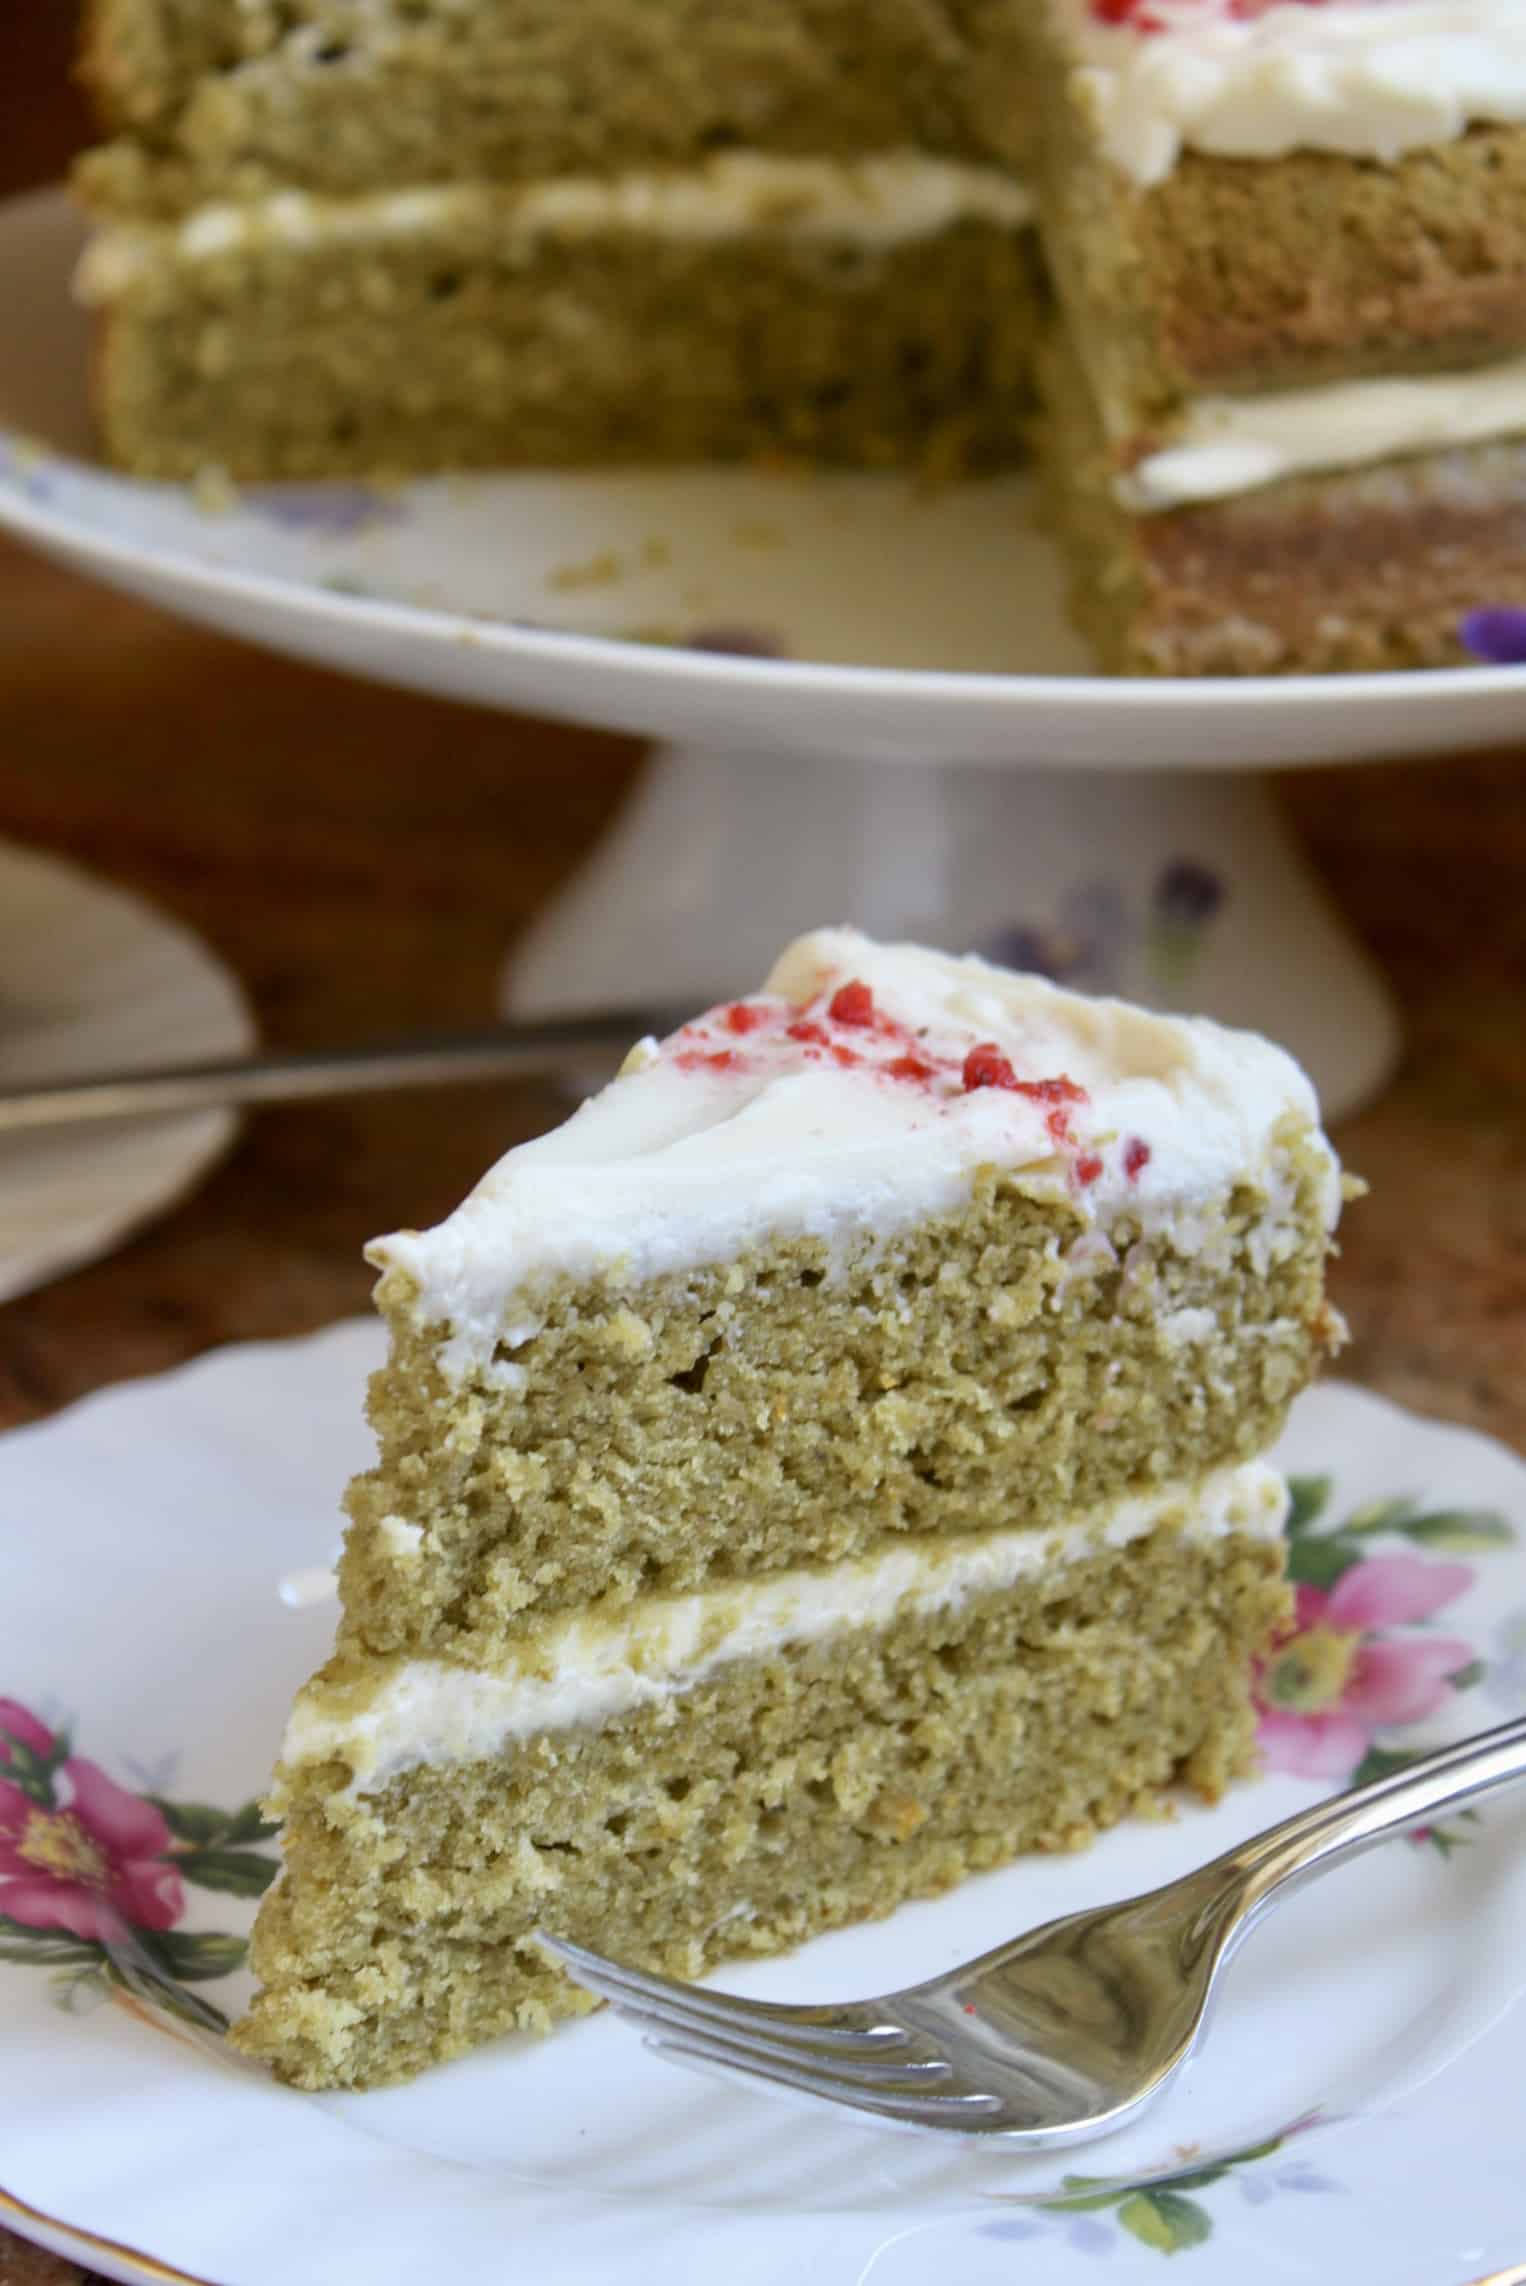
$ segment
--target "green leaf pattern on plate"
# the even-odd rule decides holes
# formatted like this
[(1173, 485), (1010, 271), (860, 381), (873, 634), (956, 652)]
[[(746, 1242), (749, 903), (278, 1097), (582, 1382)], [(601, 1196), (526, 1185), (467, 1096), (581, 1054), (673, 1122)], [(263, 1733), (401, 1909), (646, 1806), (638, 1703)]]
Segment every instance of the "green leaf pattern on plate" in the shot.
[[(1013, 2213), (982, 2227), (981, 2236), (1021, 2242), (1059, 2235), (1075, 2251), (1102, 2256), (1117, 2249), (1120, 2231), (1154, 2252), (1170, 2256), (1207, 2244), (1214, 2230), (1213, 2208), (1201, 2194), (1259, 2169), (1240, 2185), (1256, 2204), (1281, 2192), (1330, 2192), (1339, 2187), (1301, 2162), (1288, 2164), (1290, 2144), (1324, 2118), (1317, 2110), (1290, 2122), (1281, 2132), (1205, 2164), (1188, 2163), (1145, 2180), (1123, 2181), (1067, 2174), (1062, 2191), (1049, 2197), (1013, 2204)], [(1280, 2155), (1283, 2163), (1268, 2173), (1263, 2164)]]

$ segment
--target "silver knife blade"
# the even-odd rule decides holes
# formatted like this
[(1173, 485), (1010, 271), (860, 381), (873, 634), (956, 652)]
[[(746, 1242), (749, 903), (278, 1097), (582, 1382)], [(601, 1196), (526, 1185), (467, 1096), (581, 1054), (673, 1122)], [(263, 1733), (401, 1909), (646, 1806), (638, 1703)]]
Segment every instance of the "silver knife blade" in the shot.
[(639, 1038), (676, 1031), (695, 1011), (659, 1006), (638, 1006), (322, 1049), (84, 1075), (60, 1082), (0, 1087), (0, 1133), (240, 1105), (276, 1104), (415, 1088), (554, 1076), (588, 1062), (616, 1064)]

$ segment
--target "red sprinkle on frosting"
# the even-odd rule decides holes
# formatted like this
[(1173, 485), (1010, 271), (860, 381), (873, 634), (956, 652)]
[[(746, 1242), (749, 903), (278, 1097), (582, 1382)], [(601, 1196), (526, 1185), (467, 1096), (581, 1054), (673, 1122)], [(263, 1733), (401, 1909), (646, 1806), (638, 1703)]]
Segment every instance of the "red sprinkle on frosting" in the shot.
[[(1097, 16), (1098, 23), (1126, 23), (1132, 32), (1163, 32), (1166, 23), (1147, 4), (1147, 0), (1092, 0), (1092, 16)], [(1236, 14), (1236, 9), (1231, 9), (1231, 14)]]
[[(1090, 13), (1102, 24), (1125, 27), (1138, 33), (1155, 34), (1168, 29), (1167, 19), (1150, 0), (1090, 0)], [(1254, 21), (1280, 0), (1200, 0), (1198, 12), (1206, 19), (1220, 18), (1233, 22)], [(1299, 0), (1299, 4), (1312, 7), (1326, 4), (1326, 0)]]
[(962, 1076), (966, 1092), (988, 1087), (1018, 1093), (1051, 1108), (1045, 1125), (1058, 1140), (1073, 1141), (1069, 1133), (1068, 1107), (1088, 1102), (1087, 1091), (1065, 1075), (1033, 1081), (1018, 1078), (1009, 1059), (992, 1043), (984, 1043), (970, 1050), (965, 1059)]
[(1136, 1181), (1142, 1171), (1149, 1163), (1152, 1156), (1150, 1146), (1142, 1138), (1132, 1137), (1126, 1141), (1123, 1157), (1123, 1166), (1126, 1177), (1131, 1181)]
[(970, 1049), (965, 1059), (962, 1070), (963, 1086), (969, 1093), (988, 1086), (1016, 1092), (1021, 1085), (1009, 1060), (994, 1043), (987, 1042)]
[(921, 1083), (929, 1081), (936, 1077), (936, 1067), (923, 1057), (914, 1053), (906, 1053), (895, 1058), (883, 1067), (889, 1076), (898, 1080)]
[[(1074, 1107), (1088, 1103), (1088, 1092), (1065, 1074), (1037, 1079), (1020, 1078), (1011, 1060), (993, 1040), (979, 1043), (962, 1057), (929, 1041), (925, 1034), (876, 1005), (872, 989), (862, 979), (852, 978), (834, 987), (828, 982), (805, 1008), (765, 996), (720, 1005), (679, 1032), (669, 1050), (678, 1069), (693, 1072), (756, 1072), (766, 1069), (782, 1039), (796, 1044), (800, 1064), (862, 1071), (867, 1077), (921, 1090), (934, 1104), (951, 1104), (964, 1094), (987, 1088), (1021, 1096), (1042, 1109), (1045, 1128), (1056, 1147), (1072, 1155), (1074, 1178), (1085, 1185), (1098, 1180), (1104, 1164), (1093, 1149), (1084, 1150), (1071, 1125)], [(1131, 1176), (1148, 1160), (1148, 1147), (1136, 1140), (1126, 1147), (1125, 1164)]]
[(829, 1015), (835, 1022), (854, 1027), (865, 1027), (873, 1024), (876, 1012), (871, 988), (861, 980), (853, 980), (838, 988), (829, 1005)]
[(1086, 1090), (1067, 1076), (1062, 1075), (1037, 1081), (1020, 1081), (1016, 1083), (1020, 1091), (1041, 1102), (1060, 1105), (1083, 1105), (1089, 1100)]

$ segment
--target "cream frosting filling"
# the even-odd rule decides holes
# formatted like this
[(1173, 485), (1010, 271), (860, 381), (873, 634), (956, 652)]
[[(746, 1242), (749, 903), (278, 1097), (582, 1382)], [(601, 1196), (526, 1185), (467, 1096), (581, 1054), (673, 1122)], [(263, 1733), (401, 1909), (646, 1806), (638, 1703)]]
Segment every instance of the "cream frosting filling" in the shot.
[(1525, 355), (1467, 371), (1414, 377), (1374, 378), (1246, 397), (1206, 396), (1190, 401), (1170, 444), (1152, 453), (1116, 481), (1120, 503), (1140, 514), (1234, 496), (1288, 477), (1371, 465), (1394, 458), (1494, 441), (1526, 433), (1526, 359)]
[[(515, 1380), (514, 1352), (539, 1331), (548, 1282), (604, 1277), (621, 1288), (726, 1260), (751, 1246), (798, 1237), (823, 1241), (833, 1275), (854, 1251), (967, 1201), (982, 1169), (998, 1168), (1034, 1199), (1071, 1209), (1056, 1244), (1126, 1217), (1147, 1235), (1166, 1228), (1180, 1252), (1205, 1254), (1222, 1240), (1221, 1200), (1241, 1181), (1264, 1193), (1266, 1217), (1246, 1242), (1259, 1269), (1289, 1254), (1307, 1235), (1297, 1223), (1290, 1140), (1311, 1141), (1324, 1160), (1326, 1225), (1339, 1211), (1338, 1165), (1318, 1135), (1315, 1093), (1294, 1060), (1257, 1036), (1067, 992), (1044, 979), (916, 947), (878, 945), (851, 929), (817, 931), (791, 945), (741, 1019), (722, 1009), (633, 1056), (626, 1071), (559, 1128), (509, 1152), (441, 1226), (376, 1240), (368, 1258), (415, 1281), (421, 1320), (448, 1328), (440, 1366), (453, 1379), (482, 1368), (501, 1386)], [(825, 1044), (794, 1038), (788, 1019), (825, 1011), (838, 985), (868, 986), (881, 1030), (818, 1022)], [(995, 1048), (1030, 1091), (962, 1082), (964, 1059), (981, 1044)], [(1083, 1099), (1055, 1104), (1044, 1086), (1063, 1080)], [(934, 1074), (925, 1084), (896, 1073), (926, 1062)]]
[(460, 224), (497, 229), (507, 238), (576, 238), (619, 231), (692, 242), (731, 240), (754, 233), (843, 241), (872, 249), (928, 239), (969, 220), (1016, 230), (1032, 216), (1031, 194), (1011, 173), (907, 149), (840, 160), (742, 151), (719, 153), (694, 168), (547, 179), (520, 187), (469, 185), (430, 186), (338, 199), (291, 190), (245, 202), (203, 205), (172, 226), (110, 226), (85, 250), (77, 288), (87, 302), (110, 301), (167, 252), (192, 264), (269, 243), (298, 247), (410, 237)]
[(1457, 138), (1473, 123), (1526, 123), (1526, 11), (1519, 0), (1280, 0), (1260, 12), (1236, 17), (1218, 0), (1147, 0), (1154, 31), (1099, 21), (1087, 0), (1050, 0), (1060, 38), (1075, 64), (1073, 86), (1111, 163), (1144, 187), (1168, 176), (1184, 147), (1235, 158), (1274, 159), (1302, 147), (1391, 162), (1407, 151)]
[(1286, 1483), (1274, 1467), (1260, 1460), (1213, 1472), (1194, 1487), (1126, 1498), (1060, 1527), (904, 1542), (875, 1557), (821, 1570), (801, 1570), (683, 1596), (644, 1598), (616, 1618), (580, 1613), (538, 1633), (525, 1651), (489, 1672), (418, 1658), (393, 1666), (360, 1708), (326, 1702), (322, 1686), (310, 1686), (297, 1698), (281, 1754), (284, 1767), (337, 1757), (352, 1771), (354, 1790), (369, 1794), (411, 1767), (482, 1761), (533, 1735), (600, 1724), (631, 1710), (671, 1701), (734, 1661), (762, 1658), (844, 1632), (883, 1630), (898, 1620), (945, 1610), (1079, 1561), (1098, 1549), (1120, 1549), (1164, 1526), (1204, 1542), (1234, 1534), (1272, 1541), (1282, 1531), (1287, 1507)]

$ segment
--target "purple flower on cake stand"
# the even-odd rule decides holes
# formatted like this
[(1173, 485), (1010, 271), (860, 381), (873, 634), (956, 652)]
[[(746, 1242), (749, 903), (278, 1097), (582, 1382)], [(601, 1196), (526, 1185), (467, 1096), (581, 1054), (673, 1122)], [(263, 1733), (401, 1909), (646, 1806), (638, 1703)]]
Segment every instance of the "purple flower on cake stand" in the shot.
[(340, 539), (353, 537), (378, 525), (406, 522), (407, 512), (401, 501), (368, 485), (327, 483), (311, 485), (287, 484), (246, 489), (241, 496), (243, 505), (262, 519), (281, 528)]
[(1019, 920), (989, 933), (973, 948), (999, 965), (1033, 973), (1077, 989), (1107, 992), (1126, 988), (1130, 950), (1141, 940), (1156, 980), (1167, 991), (1180, 989), (1229, 893), (1220, 875), (1193, 858), (1175, 858), (1165, 864), (1148, 889), (1145, 911), (1119, 882), (1106, 876), (1076, 881), (1060, 895), (1053, 921)]
[(1153, 909), (1157, 921), (1186, 929), (1200, 930), (1214, 918), (1224, 902), (1225, 890), (1221, 878), (1210, 868), (1193, 859), (1174, 859), (1162, 868), (1153, 892)]
[(1159, 984), (1168, 992), (1179, 993), (1184, 987), (1208, 933), (1226, 901), (1227, 889), (1221, 877), (1207, 866), (1191, 858), (1175, 858), (1163, 866), (1153, 887), (1147, 942), (1152, 968)]
[(1474, 658), (1484, 663), (1505, 665), (1526, 664), (1526, 607), (1492, 606), (1476, 609), (1462, 620), (1459, 631), (1462, 642)]
[(998, 965), (1041, 976), (1079, 989), (1104, 990), (1116, 988), (1134, 928), (1124, 893), (1114, 881), (1100, 878), (1078, 882), (1064, 892), (1053, 923), (1015, 922), (991, 932), (973, 949)]

